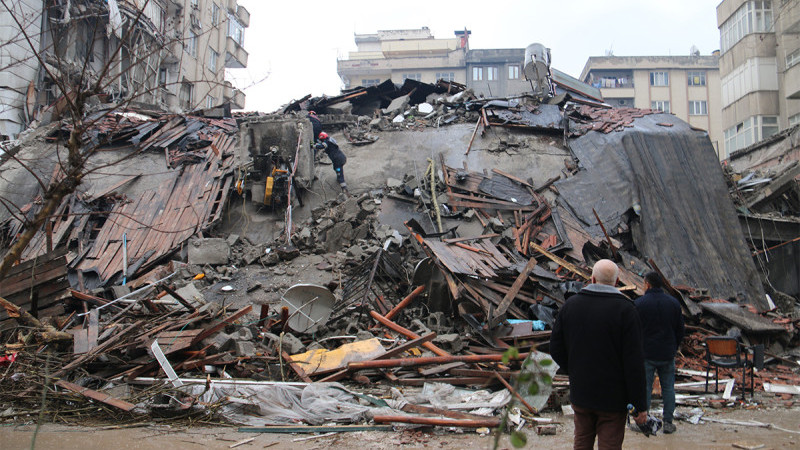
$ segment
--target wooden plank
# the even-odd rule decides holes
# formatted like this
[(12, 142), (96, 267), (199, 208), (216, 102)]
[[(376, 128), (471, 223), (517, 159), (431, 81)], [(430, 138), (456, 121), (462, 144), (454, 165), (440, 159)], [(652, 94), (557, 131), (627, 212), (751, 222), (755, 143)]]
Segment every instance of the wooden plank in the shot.
[(585, 280), (591, 279), (591, 276), (576, 266), (559, 257), (548, 251), (534, 242), (530, 242), (530, 247), (536, 251), (537, 251), (566, 269), (573, 273), (574, 273)]
[(193, 339), (193, 343), (199, 342), (217, 332), (222, 329), (229, 324), (240, 318), (248, 313), (252, 310), (252, 305), (248, 305), (236, 312), (230, 316), (224, 319), (218, 323), (206, 329), (200, 333)]
[(60, 380), (55, 383), (58, 386), (86, 397), (129, 412), (135, 408), (134, 404), (118, 399), (107, 394), (86, 388), (73, 383), (68, 382), (64, 380)]
[(237, 432), (264, 433), (286, 433), (290, 434), (297, 433), (353, 432), (372, 431), (393, 431), (393, 425), (327, 425), (323, 426), (280, 426), (258, 427), (239, 427)]
[(519, 275), (498, 306), (494, 313), (494, 315), (489, 321), (489, 328), (494, 328), (499, 322), (502, 317), (506, 312), (524, 283), (535, 268), (537, 261), (534, 257), (530, 258), (522, 272)]
[(302, 368), (297, 364), (293, 362), (291, 356), (284, 350), (280, 355), (283, 359), (298, 376), (302, 381), (307, 382), (313, 382), (310, 378)]

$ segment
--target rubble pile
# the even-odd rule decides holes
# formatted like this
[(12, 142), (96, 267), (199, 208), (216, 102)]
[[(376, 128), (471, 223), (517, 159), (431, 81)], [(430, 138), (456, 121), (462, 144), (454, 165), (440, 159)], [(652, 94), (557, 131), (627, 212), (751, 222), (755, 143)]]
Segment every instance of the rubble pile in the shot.
[[(290, 155), (301, 154), (304, 111), (317, 110), (326, 128), (341, 131), (351, 148), (385, 142), (394, 133), (421, 132), (460, 122), (472, 132), (467, 146), (405, 173), (392, 172), (383, 185), (305, 205), (308, 214), (295, 216), (290, 187), (286, 211), (260, 205), (281, 231), (268, 241), (220, 231), (226, 208), (264, 196), (266, 183), (255, 197), (242, 188), (254, 163), (238, 164), (235, 154), (266, 152), (279, 141), (266, 126), (257, 137), (256, 125), (273, 119), (249, 115), (232, 119), (186, 116), (142, 117), (117, 113), (101, 119), (86, 137), (101, 158), (125, 156), (141, 173), (99, 177), (71, 196), (0, 283), (5, 308), (0, 365), (0, 403), (4, 420), (23, 421), (40, 414), (53, 420), (130, 422), (159, 418), (226, 422), (251, 426), (357, 424), (376, 430), (388, 423), (476, 428), (497, 427), (506, 412), (515, 418), (515, 426), (538, 423), (538, 412), (567, 403), (568, 381), (547, 354), (551, 327), (561, 305), (589, 281), (593, 263), (606, 257), (621, 267), (619, 290), (633, 299), (644, 293), (642, 276), (651, 269), (665, 273), (670, 293), (681, 302), (689, 331), (678, 356), (678, 387), (683, 405), (743, 405), (729, 387), (748, 384), (738, 369), (721, 369), (722, 395), (705, 394), (705, 337), (719, 335), (737, 336), (746, 347), (763, 349), (763, 366), (754, 375), (758, 401), (786, 400), (784, 389), (800, 384), (797, 368), (800, 318), (796, 299), (775, 289), (765, 301), (742, 280), (721, 279), (708, 260), (662, 256), (679, 247), (669, 234), (647, 227), (659, 219), (644, 186), (630, 202), (621, 179), (579, 181), (606, 162), (591, 159), (614, 134), (637, 133), (638, 142), (662, 144), (693, 133), (676, 119), (650, 110), (607, 110), (591, 105), (574, 106), (567, 95), (553, 105), (523, 99), (478, 99), (456, 83), (423, 84), (408, 79), (402, 87), (382, 85), (345, 92), (340, 96), (297, 100), (280, 112), (292, 119), (278, 126), (292, 130)], [(535, 179), (467, 161), (478, 136), (490, 136), (492, 128), (505, 130), (480, 151), (511, 155), (534, 151), (543, 142), (565, 160), (561, 170)], [(784, 211), (795, 199), (788, 189), (772, 196), (742, 191), (756, 176), (735, 179), (738, 204)], [(691, 245), (704, 233), (702, 221), (673, 214)], [(8, 241), (25, 228), (23, 219), (3, 216)], [(731, 296), (687, 279), (730, 284)], [(141, 175), (150, 172), (162, 177), (156, 187), (139, 185)], [(726, 218), (707, 205), (708, 220), (722, 227)], [(663, 176), (684, 189), (683, 169)], [(56, 140), (67, 128), (57, 128), (39, 136), (42, 141)], [(649, 251), (647, 237), (664, 247), (660, 255)], [(626, 195), (600, 196), (608, 186), (616, 187)], [(741, 243), (721, 238), (720, 253)], [(748, 274), (749, 260), (729, 270)], [(34, 198), (23, 210), (33, 215), (39, 204)], [(598, 195), (586, 200), (584, 188)], [(640, 147), (627, 155), (646, 154)]]

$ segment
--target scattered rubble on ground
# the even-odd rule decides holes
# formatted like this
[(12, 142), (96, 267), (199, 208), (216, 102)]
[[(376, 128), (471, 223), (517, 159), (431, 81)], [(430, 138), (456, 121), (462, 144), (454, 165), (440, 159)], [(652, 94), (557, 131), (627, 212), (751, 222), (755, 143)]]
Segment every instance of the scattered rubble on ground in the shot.
[[(385, 85), (353, 90), (336, 97), (298, 100), (281, 111), (284, 118), (251, 114), (225, 119), (184, 116), (142, 117), (110, 113), (84, 138), (98, 147), (96, 168), (121, 160), (114, 175), (92, 175), (85, 188), (68, 197), (46, 228), (38, 231), (18, 263), (0, 283), (0, 293), (5, 299), (0, 386), (3, 421), (24, 421), (35, 415), (69, 422), (189, 419), (195, 423), (230, 422), (255, 432), (388, 430), (387, 424), (476, 428), (497, 427), (505, 410), (516, 428), (528, 423), (546, 435), (558, 429), (536, 416), (544, 408), (559, 411), (567, 401), (568, 381), (546, 354), (551, 327), (560, 305), (587, 282), (594, 260), (611, 257), (621, 265), (621, 290), (633, 298), (642, 293), (642, 275), (649, 270), (662, 270), (683, 306), (689, 330), (677, 362), (682, 405), (717, 407), (793, 404), (799, 383), (797, 299), (774, 290), (766, 297), (728, 201), (725, 182), (707, 138), (674, 117), (649, 110), (610, 110), (563, 96), (554, 105), (534, 99), (479, 99), (455, 83), (424, 84), (408, 80), (401, 88)], [(290, 178), (285, 211), (272, 204), (260, 207), (279, 224), (276, 238), (262, 241), (218, 231), (229, 207), (266, 196), (264, 187), (249, 194), (246, 170), (269, 152), (286, 165), (270, 148), (283, 138), (293, 144), (278, 151), (301, 158), (304, 110), (317, 109), (326, 128), (341, 131), (351, 147), (387, 141), (397, 129), (425, 133), (456, 123), (475, 124), (468, 143), (456, 156), (439, 154), (415, 170), (393, 174), (382, 184), (297, 208)], [(703, 339), (711, 335), (736, 335), (748, 345), (766, 347), (764, 367), (755, 373), (756, 392), (741, 399), (729, 386), (743, 384), (740, 370), (720, 370), (725, 392), (706, 395)], [(541, 139), (566, 155), (562, 171), (528, 178), (524, 167), (514, 173), (466, 163), (479, 134), (489, 141), (494, 127), (509, 130), (489, 143), (487, 151), (525, 154), (531, 141)], [(53, 177), (63, 125), (39, 130), (23, 150), (47, 154), (37, 173)], [(782, 213), (797, 196), (793, 197), (735, 190), (736, 205), (770, 205)], [(6, 243), (25, 229), (20, 214), (3, 216)], [(41, 200), (20, 191), (14, 199), (29, 218)], [(732, 178), (738, 186), (755, 186), (757, 177)], [(773, 179), (796, 178), (795, 165)], [(291, 136), (271, 134), (279, 127)], [(461, 168), (445, 162), (463, 159)], [(236, 159), (249, 152), (252, 162)]]

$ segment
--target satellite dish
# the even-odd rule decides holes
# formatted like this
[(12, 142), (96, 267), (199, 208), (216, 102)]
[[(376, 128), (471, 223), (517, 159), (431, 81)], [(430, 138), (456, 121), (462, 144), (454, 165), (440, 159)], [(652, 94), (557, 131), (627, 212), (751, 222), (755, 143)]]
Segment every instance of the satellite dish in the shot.
[(320, 326), (325, 324), (330, 316), (335, 302), (335, 297), (330, 290), (322, 286), (311, 284), (297, 284), (288, 289), (281, 298), (281, 306), (286, 306), (289, 311), (288, 325), (294, 332), (305, 333), (314, 332)]

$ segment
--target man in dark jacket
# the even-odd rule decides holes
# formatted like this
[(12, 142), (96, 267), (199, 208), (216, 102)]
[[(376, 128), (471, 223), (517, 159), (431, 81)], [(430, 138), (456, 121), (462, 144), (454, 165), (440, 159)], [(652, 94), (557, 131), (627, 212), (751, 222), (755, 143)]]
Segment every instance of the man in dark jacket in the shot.
[(621, 448), (624, 438), (627, 405), (632, 403), (637, 412), (634, 419), (638, 425), (646, 422), (646, 399), (644, 364), (640, 321), (634, 304), (614, 287), (618, 280), (619, 269), (612, 260), (600, 260), (594, 265), (590, 284), (568, 299), (562, 307), (554, 324), (550, 344), (550, 351), (553, 358), (569, 375), (570, 389), (570, 400), (575, 413), (574, 418), (575, 430), (574, 449), (593, 449), (595, 436), (600, 449), (611, 448)]
[(342, 190), (345, 194), (349, 194), (343, 173), (343, 167), (346, 163), (347, 159), (345, 154), (341, 150), (335, 140), (326, 133), (324, 132), (319, 133), (317, 142), (315, 146), (316, 151), (324, 150), (332, 162), (334, 170), (336, 174), (337, 180)]
[(657, 272), (650, 272), (644, 276), (646, 294), (637, 299), (635, 303), (642, 323), (647, 391), (647, 408), (650, 408), (651, 392), (656, 370), (659, 377), (663, 402), (664, 433), (672, 433), (677, 429), (673, 423), (673, 415), (675, 408), (675, 357), (684, 333), (684, 324), (681, 306), (677, 300), (663, 291), (664, 281)]

